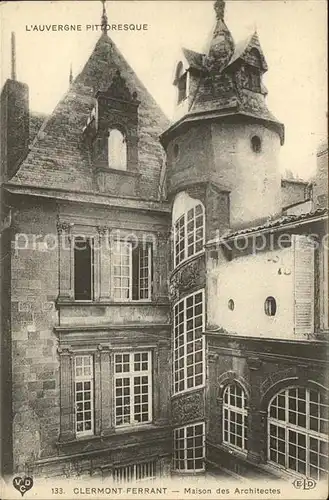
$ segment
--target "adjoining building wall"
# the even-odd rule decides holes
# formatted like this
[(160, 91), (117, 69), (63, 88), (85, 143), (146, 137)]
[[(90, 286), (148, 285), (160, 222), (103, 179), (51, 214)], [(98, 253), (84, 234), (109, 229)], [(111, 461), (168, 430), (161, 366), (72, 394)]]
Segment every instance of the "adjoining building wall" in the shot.
[[(294, 336), (294, 257), (291, 247), (279, 250), (265, 251), (237, 258), (223, 263), (209, 273), (208, 308), (208, 322), (222, 328), (226, 331), (238, 335), (247, 335), (259, 337), (271, 337), (276, 338)], [(277, 310), (274, 316), (265, 315), (264, 304), (267, 297), (275, 297)], [(233, 310), (229, 308), (229, 300), (234, 301)]]
[[(276, 479), (290, 478), (285, 467), (270, 463), (269, 417), (268, 408), (272, 398), (282, 390), (297, 387), (326, 393), (327, 379), (325, 372), (327, 352), (327, 343), (319, 341), (297, 341), (240, 338), (236, 336), (212, 333), (207, 335), (209, 376), (207, 392), (207, 408), (209, 420), (207, 438), (207, 463), (209, 468), (220, 474), (222, 469), (235, 476)], [(245, 394), (247, 419), (244, 424), (247, 440), (245, 449), (239, 449), (224, 442), (224, 392), (227, 386), (237, 384)]]

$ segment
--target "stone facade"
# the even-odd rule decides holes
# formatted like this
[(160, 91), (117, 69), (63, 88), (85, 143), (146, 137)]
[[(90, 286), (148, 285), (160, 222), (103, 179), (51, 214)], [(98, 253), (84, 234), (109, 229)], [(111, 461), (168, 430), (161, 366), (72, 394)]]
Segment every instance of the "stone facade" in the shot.
[[(324, 369), (328, 343), (328, 252), (323, 240), (327, 233), (326, 188), (322, 155), (314, 193), (307, 184), (280, 180), (277, 155), (284, 140), (284, 126), (267, 110), (262, 75), (268, 68), (256, 33), (236, 47), (224, 20), (224, 1), (216, 0), (217, 23), (208, 55), (183, 49), (184, 59), (173, 84), (186, 77), (188, 94), (178, 120), (171, 125), (104, 31), (88, 61), (52, 114), (41, 123), (34, 115), (27, 126), (27, 86), (8, 80), (2, 92), (2, 152), (3, 209), (1, 249), (2, 309), (2, 389), (3, 473), (64, 477), (99, 476), (117, 479), (129, 469), (146, 463), (151, 477), (180, 472), (228, 474), (236, 476), (285, 476), (284, 469), (268, 463), (268, 406), (279, 390), (297, 386), (309, 390), (325, 390)], [(228, 387), (242, 392), (246, 446), (232, 446), (225, 434)], [(128, 148), (125, 170), (113, 169), (108, 161), (108, 136), (113, 126), (123, 133)], [(137, 393), (127, 402), (120, 384), (143, 386), (144, 394)], [(22, 135), (15, 150), (9, 135), (23, 114)], [(295, 246), (301, 236), (312, 237), (315, 251)], [(188, 457), (188, 436), (192, 433), (198, 457)], [(148, 402), (144, 421), (134, 406)], [(86, 243), (79, 261), (75, 243)], [(127, 242), (128, 254), (114, 247)], [(289, 237), (281, 248), (279, 242), (282, 234)], [(293, 205), (300, 206), (296, 211), (287, 211)], [(144, 354), (144, 369), (138, 356)]]

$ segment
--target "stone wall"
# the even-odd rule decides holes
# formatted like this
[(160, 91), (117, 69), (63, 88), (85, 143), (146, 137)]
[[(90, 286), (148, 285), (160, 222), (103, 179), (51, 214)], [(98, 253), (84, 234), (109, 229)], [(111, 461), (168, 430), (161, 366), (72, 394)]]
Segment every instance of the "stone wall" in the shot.
[[(126, 211), (115, 211), (111, 222), (108, 210), (90, 208), (87, 212), (83, 206), (60, 206), (54, 202), (21, 197), (11, 201), (16, 204), (16, 213), (12, 228), (11, 277), (11, 309), (13, 432), (13, 471), (18, 472), (27, 472), (63, 475), (64, 468), (90, 472), (97, 467), (110, 468), (115, 464), (129, 463), (133, 454), (137, 461), (158, 456), (167, 463), (171, 445), (171, 432), (169, 427), (171, 378), (169, 311), (167, 292), (167, 268), (165, 256), (167, 251), (166, 219), (160, 214), (158, 218), (150, 214), (130, 214)], [(106, 441), (100, 435), (83, 443), (74, 437), (71, 441), (61, 439), (60, 432), (67, 415), (61, 411), (63, 403), (71, 392), (71, 385), (65, 386), (65, 380), (72, 380), (72, 358), (70, 373), (64, 371), (62, 353), (69, 352), (73, 353), (87, 345), (103, 356), (100, 346), (106, 345), (105, 351), (110, 354), (109, 345), (124, 349), (144, 346), (154, 351), (154, 369), (153, 390), (154, 420), (148, 429), (139, 428), (119, 431), (112, 427)], [(61, 284), (70, 282), (70, 260), (63, 264), (58, 246), (53, 243), (58, 241), (59, 213), (86, 230), (86, 221), (97, 233), (97, 227), (123, 226), (125, 230), (141, 232), (144, 228), (148, 233), (154, 231), (157, 248), (155, 260), (153, 303), (119, 305), (95, 302), (87, 305), (75, 304), (74, 299), (61, 305), (59, 298)], [(74, 453), (80, 455), (75, 461), (69, 457)], [(69, 421), (73, 422), (73, 404)], [(116, 323), (120, 329), (113, 328)]]

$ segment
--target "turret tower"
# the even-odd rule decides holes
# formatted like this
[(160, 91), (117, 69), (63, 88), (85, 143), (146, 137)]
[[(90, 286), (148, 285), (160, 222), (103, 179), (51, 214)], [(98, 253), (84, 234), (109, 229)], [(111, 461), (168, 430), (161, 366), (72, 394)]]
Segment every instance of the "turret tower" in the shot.
[[(178, 119), (163, 133), (161, 138), (167, 154), (168, 172), (168, 193), (173, 201), (178, 193), (202, 184), (212, 208), (216, 202), (221, 208), (221, 221), (207, 221), (207, 237), (217, 230), (222, 231), (227, 224), (232, 228), (244, 227), (276, 215), (281, 209), (278, 158), (280, 147), (284, 141), (284, 128), (268, 109), (265, 100), (267, 92), (261, 78), (268, 68), (256, 31), (244, 41), (235, 44), (224, 18), (225, 4), (224, 0), (217, 0), (214, 5), (216, 16), (216, 23), (207, 55), (183, 49), (181, 60), (177, 63), (174, 84), (177, 88)], [(210, 187), (219, 193), (215, 202), (209, 194)], [(209, 220), (211, 210), (204, 206)]]

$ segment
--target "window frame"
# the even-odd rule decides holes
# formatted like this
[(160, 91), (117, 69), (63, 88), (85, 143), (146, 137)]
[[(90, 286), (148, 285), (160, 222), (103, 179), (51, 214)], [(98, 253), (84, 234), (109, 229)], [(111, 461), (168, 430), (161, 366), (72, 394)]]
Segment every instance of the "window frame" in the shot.
[[(88, 234), (74, 234), (72, 238), (73, 251), (72, 254), (73, 260), (72, 264), (73, 278), (73, 293), (74, 301), (91, 302), (95, 301), (95, 236)], [(86, 299), (76, 298), (76, 259), (75, 255), (76, 249), (76, 240), (83, 239), (89, 241), (90, 253), (90, 298)]]
[[(87, 436), (93, 436), (95, 433), (95, 370), (94, 355), (89, 353), (83, 353), (75, 352), (73, 359), (73, 378), (74, 392), (73, 396), (74, 414), (74, 433), (77, 439)], [(84, 382), (90, 382), (90, 403), (91, 409), (90, 407), (91, 419), (91, 429), (89, 430), (78, 431), (77, 429), (78, 421), (77, 417), (78, 411), (78, 404), (83, 404), (84, 406), (85, 400), (83, 396), (81, 403), (77, 400), (77, 392), (81, 392), (83, 391), (77, 391), (77, 384), (81, 383), (84, 384)], [(77, 368), (81, 367), (77, 365), (77, 358), (89, 358), (90, 362), (91, 372), (89, 376), (82, 375), (77, 377)], [(83, 370), (85, 366), (83, 362), (81, 366)], [(84, 408), (82, 412), (83, 414), (87, 411)], [(83, 392), (85, 392), (84, 388)]]
[[(201, 421), (186, 425), (174, 428), (173, 433), (173, 456), (172, 460), (173, 470), (176, 472), (189, 474), (190, 473), (201, 472), (205, 471), (205, 423)], [(193, 448), (187, 446), (188, 442), (188, 439), (195, 439), (201, 435), (195, 435), (195, 427), (202, 425), (202, 435), (201, 433), (202, 442), (201, 446), (202, 452), (202, 458), (195, 458), (195, 449), (200, 448), (200, 446), (195, 446), (195, 443)], [(201, 468), (193, 468), (189, 469), (187, 466), (188, 460), (194, 460), (194, 464), (196, 460), (202, 460), (202, 464), (203, 464)], [(179, 452), (180, 450), (184, 450), (184, 458), (176, 458), (176, 452)], [(184, 469), (177, 468), (177, 462), (182, 461), (184, 462)], [(187, 436), (187, 430), (194, 427), (194, 431), (192, 436)], [(184, 445), (182, 449), (178, 446), (176, 444), (178, 440), (183, 440)], [(188, 449), (193, 449), (193, 458), (188, 458)], [(176, 435), (181, 431), (183, 431), (183, 436), (182, 438)]]
[[(248, 448), (248, 411), (247, 396), (246, 392), (238, 382), (234, 381), (231, 383), (226, 385), (223, 392), (222, 419), (222, 443), (231, 448), (240, 452), (247, 452)], [(241, 438), (242, 442), (242, 446), (241, 447), (235, 444), (232, 444), (230, 441), (231, 434), (237, 437), (236, 433), (231, 431), (231, 427), (232, 421), (231, 416), (232, 412), (235, 415), (241, 415), (241, 422), (242, 434)], [(242, 407), (231, 405), (230, 403), (231, 389), (238, 387), (241, 391)], [(225, 425), (225, 412), (226, 410), (228, 413), (227, 423), (228, 422), (227, 430), (226, 432)], [(237, 419), (233, 422), (235, 425), (235, 431), (237, 426)], [(226, 394), (228, 394), (228, 402), (225, 401)], [(228, 435), (227, 441), (225, 438), (225, 431)], [(231, 395), (236, 397), (236, 393)]]
[[(175, 395), (191, 391), (205, 386), (205, 342), (203, 337), (203, 333), (205, 326), (205, 296), (204, 289), (199, 289), (176, 302), (173, 307), (173, 347), (172, 351), (173, 363), (172, 375), (173, 379), (173, 394)], [(202, 369), (201, 373), (202, 379), (202, 383), (198, 385), (192, 385), (191, 387), (187, 387), (187, 382), (188, 378), (187, 373), (188, 368), (187, 361), (187, 357), (190, 355), (195, 356), (198, 351), (193, 350), (188, 353), (188, 344), (195, 344), (197, 340), (201, 340), (201, 363)], [(201, 302), (196, 305), (201, 304), (202, 309), (201, 316), (201, 326), (196, 328), (201, 328), (201, 333), (199, 338), (195, 338), (195, 328), (192, 330), (187, 330), (187, 322), (192, 320), (195, 321), (195, 315), (187, 319), (187, 300), (193, 296), (193, 308), (195, 308), (194, 297), (199, 294), (201, 294)], [(179, 345), (179, 338), (182, 334), (178, 331), (183, 323), (183, 343)], [(184, 378), (175, 380), (176, 376), (181, 370), (182, 367), (184, 371)], [(176, 317), (183, 313), (183, 322), (176, 324)], [(193, 341), (187, 342), (187, 334), (193, 332)], [(176, 388), (183, 379), (184, 388), (180, 390)], [(195, 363), (192, 365), (193, 369), (193, 379), (198, 375), (195, 371)], [(179, 313), (179, 305), (183, 302), (183, 311)], [(179, 356), (179, 351), (183, 348), (183, 356)], [(179, 366), (182, 359), (183, 361), (183, 367)], [(176, 326), (178, 335), (176, 337)], [(177, 316), (175, 311), (177, 307)], [(178, 368), (176, 370), (176, 363)]]
[[(144, 301), (147, 302), (152, 302), (153, 273), (154, 257), (154, 245), (151, 241), (143, 242), (139, 241), (140, 249), (138, 255), (138, 292), (139, 298), (133, 298), (133, 242), (114, 238), (111, 243), (111, 276), (110, 283), (111, 295), (114, 302), (123, 302), (136, 303)], [(119, 278), (122, 279), (123, 275), (115, 275), (115, 267), (123, 267), (123, 265), (118, 266), (115, 262), (115, 254), (120, 256), (120, 260), (122, 255), (121, 251), (122, 247), (127, 245), (129, 249), (129, 264), (124, 267), (129, 267), (129, 275), (123, 277), (128, 280), (129, 284), (128, 288), (124, 288), (129, 291), (129, 297), (115, 297), (115, 290), (123, 290), (123, 288), (115, 286), (115, 278)], [(148, 273), (147, 277), (148, 283), (148, 298), (140, 297), (141, 287), (141, 278), (140, 274), (141, 268), (141, 251), (144, 251), (146, 244), (148, 259)], [(115, 247), (120, 243), (120, 254), (116, 251)], [(144, 292), (147, 289), (143, 288)]]
[[(141, 426), (150, 425), (153, 421), (154, 416), (153, 401), (153, 380), (154, 376), (153, 369), (153, 351), (148, 349), (132, 350), (122, 349), (113, 353), (113, 370), (112, 374), (113, 378), (113, 419), (112, 417), (113, 427), (117, 430)], [(134, 407), (135, 405), (135, 396), (139, 394), (135, 390), (135, 377), (143, 377), (148, 376), (148, 389), (147, 393), (148, 399), (148, 420), (143, 422), (136, 422), (132, 420), (135, 415)], [(117, 425), (117, 397), (116, 393), (117, 385), (116, 380), (125, 378), (129, 378), (129, 399), (130, 397), (129, 405), (130, 409), (129, 414), (129, 422)], [(146, 352), (148, 356), (148, 369), (144, 370), (136, 371), (132, 369), (135, 362), (133, 357), (137, 354), (141, 355)], [(127, 355), (129, 356), (129, 372), (116, 372), (116, 356), (122, 356)]]
[[(204, 251), (205, 237), (205, 209), (203, 203), (200, 201), (190, 208), (176, 219), (173, 225), (174, 247), (174, 269), (184, 262), (200, 254)], [(188, 243), (189, 235), (193, 234), (193, 245), (195, 249), (197, 243), (202, 242), (202, 246), (201, 250), (195, 251), (190, 255), (188, 255), (188, 250), (190, 245)], [(188, 213), (192, 210), (194, 211), (192, 220), (194, 225), (193, 232), (188, 231), (188, 225), (191, 221), (188, 220)], [(182, 242), (183, 240), (183, 258), (177, 262), (177, 257), (182, 251), (177, 252), (176, 246)], [(179, 240), (179, 230), (177, 227), (181, 220), (183, 220), (183, 225), (182, 225), (184, 232), (184, 237)], [(196, 219), (202, 214), (202, 225), (199, 227), (196, 226)], [(196, 237), (197, 230), (202, 228), (202, 239), (197, 240)], [(201, 208), (201, 214), (196, 214), (196, 209), (200, 206)]]
[[(319, 442), (325, 442), (329, 446), (329, 439), (328, 434), (324, 434), (320, 432), (310, 429), (310, 391), (318, 392), (318, 399), (320, 394), (326, 394), (327, 401), (326, 405), (329, 412), (328, 394), (318, 388), (314, 388), (299, 386), (289, 386), (276, 393), (271, 399), (268, 405), (267, 416), (268, 425), (267, 428), (267, 461), (269, 465), (289, 472), (296, 475), (304, 477), (312, 477), (310, 473), (310, 466), (315, 464), (310, 464), (311, 451), (310, 440), (312, 438), (317, 441), (319, 447)], [(279, 437), (275, 436), (271, 435), (271, 425), (284, 430), (284, 460), (285, 464), (283, 465), (271, 459), (271, 438), (276, 439), (277, 443), (277, 448), (272, 450), (278, 455), (278, 445)], [(295, 458), (298, 467), (299, 456), (298, 452), (299, 446), (297, 435), (304, 435), (305, 439), (305, 474), (289, 467), (289, 457)], [(299, 414), (298, 409), (298, 389), (305, 390), (305, 427), (289, 422), (289, 412), (296, 413), (297, 423)], [(283, 409), (286, 418), (282, 420), (270, 416), (271, 408), (275, 400), (280, 396), (284, 396), (284, 408), (278, 405), (274, 406), (279, 412), (279, 408)], [(289, 398), (290, 390), (296, 390), (296, 411), (289, 406)], [(296, 433), (296, 443), (290, 442), (290, 432)], [(290, 454), (290, 445), (295, 447), (297, 453), (295, 457)], [(318, 459), (317, 474), (317, 480), (319, 480), (319, 461)], [(320, 417), (316, 417), (318, 422), (321, 420)], [(326, 419), (328, 426), (329, 418)], [(328, 454), (326, 459), (329, 460)], [(320, 457), (318, 452), (317, 457)], [(324, 471), (326, 472), (328, 476), (328, 471)]]

